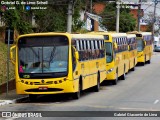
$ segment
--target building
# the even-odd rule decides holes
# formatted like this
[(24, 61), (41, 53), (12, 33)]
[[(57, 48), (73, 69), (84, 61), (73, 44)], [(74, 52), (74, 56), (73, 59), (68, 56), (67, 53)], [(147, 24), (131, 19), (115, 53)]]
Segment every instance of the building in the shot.
[(90, 12), (83, 13), (85, 14), (85, 18), (84, 21), (85, 19), (85, 24), (84, 28), (88, 30), (89, 31), (107, 31), (107, 29), (100, 24), (100, 23), (102, 19), (103, 18), (97, 15), (101, 13), (104, 11), (104, 10), (106, 6), (107, 5), (103, 2), (97, 2), (93, 4), (92, 11), (94, 13), (88, 13)]
[(100, 16), (87, 12), (85, 14), (85, 24), (84, 28), (88, 30), (89, 31), (107, 31), (107, 29), (105, 27), (101, 26), (100, 22), (102, 18)]
[[(136, 23), (136, 25), (138, 29), (138, 11), (139, 13), (138, 8), (133, 8), (132, 10), (131, 8), (130, 15), (131, 13), (136, 20), (137, 25)], [(141, 18), (140, 21), (140, 31), (146, 31), (148, 28), (148, 23), (143, 22)], [(144, 11), (142, 8), (140, 11), (140, 16), (142, 19), (144, 15)]]

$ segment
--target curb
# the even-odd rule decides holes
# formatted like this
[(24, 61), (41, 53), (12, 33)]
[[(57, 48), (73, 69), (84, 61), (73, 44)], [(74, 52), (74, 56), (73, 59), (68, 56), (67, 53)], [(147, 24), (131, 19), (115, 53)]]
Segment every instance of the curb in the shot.
[(11, 104), (19, 103), (23, 101), (27, 101), (28, 100), (28, 96), (24, 96), (26, 97), (23, 97), (11, 100), (0, 100), (0, 106)]
[(11, 100), (0, 100), (0, 106), (6, 105), (9, 104), (13, 104), (15, 102)]
[(23, 102), (28, 100), (30, 98), (27, 96), (23, 96), (25, 97), (21, 97), (13, 100), (12, 99), (13, 103), (21, 103), (23, 100)]

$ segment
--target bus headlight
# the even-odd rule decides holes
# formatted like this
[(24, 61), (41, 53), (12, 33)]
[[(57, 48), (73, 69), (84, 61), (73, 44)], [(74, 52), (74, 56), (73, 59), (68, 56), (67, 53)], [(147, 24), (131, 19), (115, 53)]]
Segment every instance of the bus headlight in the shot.
[(112, 68), (108, 70), (107, 73), (108, 74), (113, 71), (113, 68)]

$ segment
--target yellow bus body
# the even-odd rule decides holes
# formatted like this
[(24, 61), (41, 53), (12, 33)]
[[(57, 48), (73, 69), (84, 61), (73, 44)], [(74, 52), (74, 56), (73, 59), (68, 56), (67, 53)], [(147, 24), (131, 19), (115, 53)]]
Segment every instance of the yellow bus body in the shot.
[[(125, 75), (129, 70), (129, 62), (128, 49), (127, 38), (127, 34), (125, 33), (103, 32), (92, 32), (87, 34), (96, 34), (106, 36), (107, 40), (105, 38), (105, 42), (106, 44), (109, 43), (111, 44), (111, 51), (110, 49), (112, 56), (112, 60), (109, 62), (108, 63), (106, 59), (106, 71), (107, 69), (106, 75), (106, 79), (104, 80), (107, 80), (108, 82), (108, 80), (113, 82), (113, 84), (117, 84), (118, 77), (119, 78), (123, 80), (125, 80)], [(126, 44), (122, 46), (126, 48), (125, 49), (125, 50), (117, 52), (115, 52), (114, 47), (115, 42), (118, 46), (120, 46), (116, 41), (117, 38), (117, 41), (120, 41), (120, 45), (122, 41), (120, 40), (125, 40), (126, 43), (123, 44)], [(107, 58), (107, 53), (108, 51), (106, 46), (106, 48), (106, 56)], [(121, 48), (123, 49), (124, 49), (124, 48)]]
[[(87, 35), (79, 34), (59, 33), (34, 33), (36, 34), (31, 34), (21, 35), (18, 39), (15, 46), (16, 46), (16, 58), (14, 62), (15, 62), (15, 72), (16, 86), (16, 90), (17, 94), (47, 94), (68, 93), (74, 93), (78, 92), (79, 88), (79, 84), (81, 84), (81, 90), (84, 90), (93, 87), (97, 85), (97, 80), (98, 78), (100, 83), (105, 79), (106, 75), (105, 63), (106, 59), (105, 54), (103, 57), (95, 58), (87, 58), (87, 60), (83, 60), (81, 61), (77, 59), (76, 62), (76, 66), (77, 67), (73, 68), (73, 50), (79, 51), (75, 48), (73, 49), (73, 45), (72, 44), (73, 40), (77, 40), (88, 41), (92, 40), (93, 41), (97, 40), (97, 44), (99, 40), (100, 41), (104, 42), (104, 40), (103, 36), (99, 35)], [(47, 78), (47, 77), (43, 78), (44, 76), (42, 75), (38, 78), (34, 78), (34, 79), (28, 74), (20, 73), (23, 74), (23, 79), (21, 76), (20, 78), (19, 67), (19, 57), (20, 47), (19, 43), (24, 41), (22, 40), (34, 37), (37, 39), (37, 45), (40, 37), (52, 37), (56, 36), (64, 36), (68, 41), (68, 65), (67, 70), (68, 68), (68, 73), (66, 76), (60, 77)], [(10, 52), (12, 53), (12, 48)], [(27, 58), (28, 57), (24, 55), (24, 57), (26, 57)]]
[(137, 48), (136, 35), (134, 34), (127, 34), (128, 43), (129, 47), (129, 54), (128, 52), (129, 56), (128, 54), (129, 58), (128, 56), (129, 60), (129, 70), (135, 71), (134, 70), (134, 69), (137, 63)]
[(137, 61), (138, 63), (142, 63), (142, 65), (143, 65), (148, 62), (149, 63), (150, 63), (152, 54), (153, 54), (153, 46), (152, 33), (150, 32), (138, 32), (134, 31), (136, 32), (131, 32), (131, 33), (136, 35), (138, 51), (137, 56)]

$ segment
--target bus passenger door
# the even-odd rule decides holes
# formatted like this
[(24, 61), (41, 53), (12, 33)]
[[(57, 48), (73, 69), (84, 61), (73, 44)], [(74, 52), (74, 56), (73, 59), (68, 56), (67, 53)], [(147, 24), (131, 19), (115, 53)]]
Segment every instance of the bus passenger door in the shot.
[(78, 91), (79, 78), (80, 72), (81, 71), (78, 71), (79, 66), (78, 62), (79, 64), (79, 57), (78, 53), (74, 47), (72, 47), (72, 67), (73, 81), (74, 87), (74, 91)]

